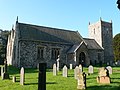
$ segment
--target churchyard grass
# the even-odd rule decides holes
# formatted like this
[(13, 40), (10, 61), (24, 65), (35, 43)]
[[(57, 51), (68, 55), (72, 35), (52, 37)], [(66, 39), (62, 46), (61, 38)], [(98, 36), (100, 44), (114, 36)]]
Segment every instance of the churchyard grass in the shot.
[[(8, 71), (10, 75), (10, 80), (1, 80), (1, 76), (0, 79), (0, 90), (38, 90), (38, 70), (36, 69), (25, 69), (25, 85), (21, 86), (19, 82), (20, 80), (20, 69), (15, 68), (11, 66), (9, 66), (8, 69)], [(45, 90), (77, 90), (77, 80), (74, 79), (74, 70), (68, 70), (68, 76), (67, 78), (62, 76), (62, 71), (61, 71), (56, 75), (58, 76), (53, 76), (53, 74), (52, 69), (47, 69), (46, 76), (47, 74), (46, 79), (46, 87), (47, 89)], [(94, 74), (88, 75), (87, 78), (87, 89), (85, 90), (120, 90), (120, 67), (113, 67), (113, 73), (111, 76), (110, 74), (111, 82), (110, 84), (98, 84), (96, 80), (96, 78), (98, 75), (98, 68), (100, 67), (95, 67), (94, 70)], [(12, 81), (12, 76), (16, 76), (17, 80), (16, 81), (18, 82), (14, 83)], [(84, 70), (87, 74), (88, 72), (88, 68), (84, 68)]]

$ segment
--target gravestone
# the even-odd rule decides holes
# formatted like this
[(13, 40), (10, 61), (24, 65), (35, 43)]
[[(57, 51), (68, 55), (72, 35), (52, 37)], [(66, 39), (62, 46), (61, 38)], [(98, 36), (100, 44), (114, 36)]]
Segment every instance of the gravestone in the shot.
[(94, 70), (92, 65), (91, 64), (88, 68), (88, 72), (89, 74), (93, 74)]
[(25, 73), (24, 75), (25, 71), (24, 73), (24, 68), (22, 67), (20, 71), (20, 85), (24, 85)]
[(80, 73), (80, 70), (78, 66), (76, 66), (74, 70), (74, 76), (76, 80), (77, 78), (77, 74)]
[(109, 84), (110, 83), (110, 79), (108, 70), (105, 68), (103, 67), (99, 69), (99, 76), (97, 78), (97, 82), (100, 83), (105, 84)]
[(112, 74), (112, 67), (110, 66), (108, 66), (106, 67), (109, 72), (109, 74)]
[(39, 71), (38, 84), (38, 90), (46, 90), (46, 68), (47, 64), (45, 63), (39, 63)]
[(72, 69), (72, 64), (70, 64), (70, 69)]
[(63, 77), (67, 77), (68, 73), (68, 70), (66, 64), (63, 68)]
[(6, 79), (10, 79), (9, 75), (7, 71), (7, 60), (5, 60), (4, 63), (4, 68), (1, 69), (3, 69), (2, 72), (4, 73), (1, 74), (2, 78), (2, 80)]
[(60, 59), (58, 55), (57, 64), (57, 71), (59, 71), (59, 61)]
[(79, 73), (77, 74), (78, 80), (77, 78), (78, 82), (77, 85), (77, 89), (82, 89), (82, 90), (86, 88), (86, 74), (84, 73)]
[(103, 67), (99, 69), (99, 77), (104, 76), (109, 76), (108, 70), (105, 68)]
[(53, 76), (56, 76), (57, 74), (57, 69), (56, 64), (53, 64)]
[(15, 84), (16, 80), (16, 76), (13, 76), (12, 82), (13, 81)]
[(79, 66), (80, 73), (82, 73), (83, 69), (81, 63)]

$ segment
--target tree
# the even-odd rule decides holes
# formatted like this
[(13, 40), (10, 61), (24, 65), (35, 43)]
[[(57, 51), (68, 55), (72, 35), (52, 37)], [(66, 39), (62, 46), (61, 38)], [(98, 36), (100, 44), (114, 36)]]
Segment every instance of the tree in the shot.
[(120, 9), (120, 0), (117, 0), (118, 7), (117, 5), (118, 9)]
[(120, 33), (116, 35), (115, 36), (113, 40), (113, 47), (115, 60), (116, 61), (120, 60)]
[(0, 65), (3, 64), (4, 64), (4, 60), (6, 57), (7, 42), (8, 36), (10, 33), (9, 31), (2, 31), (1, 29), (0, 36)]

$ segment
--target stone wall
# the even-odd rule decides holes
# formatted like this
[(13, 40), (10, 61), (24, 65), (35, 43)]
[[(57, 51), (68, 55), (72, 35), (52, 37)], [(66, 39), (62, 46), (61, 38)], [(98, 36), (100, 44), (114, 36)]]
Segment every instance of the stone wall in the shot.
[(114, 58), (113, 53), (113, 40), (112, 42), (113, 38), (112, 25), (112, 23), (102, 22), (102, 45), (104, 49), (105, 63), (110, 62), (108, 63), (113, 62)]
[(91, 38), (95, 39), (98, 44), (102, 47), (104, 48), (104, 63), (110, 62), (108, 63), (113, 62), (114, 58), (113, 51), (113, 41), (112, 43), (113, 37), (112, 26), (112, 22), (106, 22), (101, 20), (97, 22), (92, 24), (89, 24), (89, 28), (88, 26), (89, 30), (89, 38)]
[[(32, 41), (26, 41), (23, 40), (19, 42), (20, 48), (20, 55), (19, 53), (20, 57), (19, 56), (20, 63), (20, 67), (31, 68), (36, 68), (38, 63), (42, 62), (46, 62), (47, 63), (47, 67), (52, 68), (53, 64), (56, 63), (56, 60), (51, 59), (51, 49), (54, 48), (60, 48), (60, 66), (63, 66), (63, 64), (67, 64), (66, 59), (66, 54), (67, 50), (72, 46), (64, 44), (51, 43), (47, 43)], [(39, 60), (37, 58), (37, 47), (40, 46), (44, 47), (44, 58)]]
[(76, 54), (75, 53), (71, 53), (67, 55), (67, 67), (71, 67), (70, 66), (71, 63), (74, 68), (76, 65), (76, 61), (75, 57), (76, 59)]
[(95, 39), (98, 44), (102, 47), (102, 40), (101, 35), (102, 37), (101, 25), (101, 21), (97, 21), (99, 22), (93, 24), (89, 24), (88, 28), (89, 32), (89, 38), (94, 39)]
[[(100, 62), (104, 63), (104, 52), (103, 51), (95, 50), (90, 50), (88, 51), (89, 55), (90, 61), (92, 65), (96, 65), (100, 63)], [(99, 53), (100, 56), (98, 56)]]

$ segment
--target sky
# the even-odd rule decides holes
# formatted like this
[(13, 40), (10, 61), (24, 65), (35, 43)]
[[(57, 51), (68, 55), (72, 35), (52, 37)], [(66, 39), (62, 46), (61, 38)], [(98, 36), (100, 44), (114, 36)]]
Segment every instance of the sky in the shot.
[(118, 10), (116, 2), (118, 1), (116, 0), (0, 0), (0, 29), (5, 30), (11, 30), (13, 25), (15, 26), (15, 24), (17, 16), (18, 16), (18, 21), (22, 23), (32, 24), (37, 25), (50, 27), (63, 29), (75, 31), (79, 31), (79, 32), (82, 36), (83, 37), (88, 37), (88, 26), (89, 22), (92, 23), (93, 23), (97, 22), (100, 18), (101, 17), (103, 21), (105, 21), (110, 22), (112, 19), (113, 25), (113, 36), (114, 36), (119, 33), (120, 33), (120, 10)]

